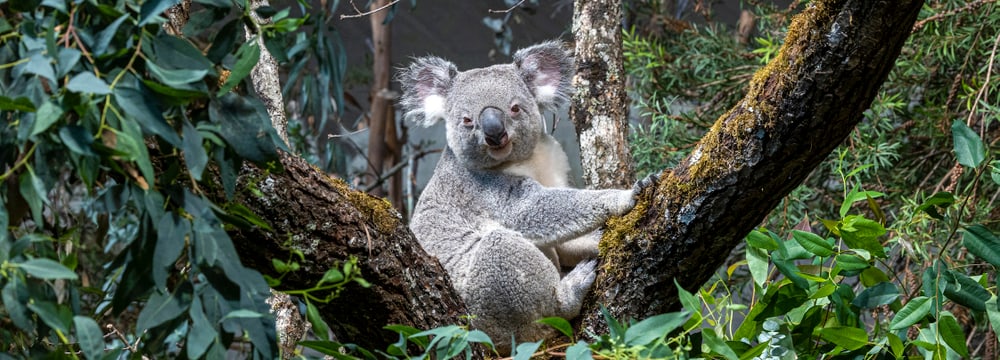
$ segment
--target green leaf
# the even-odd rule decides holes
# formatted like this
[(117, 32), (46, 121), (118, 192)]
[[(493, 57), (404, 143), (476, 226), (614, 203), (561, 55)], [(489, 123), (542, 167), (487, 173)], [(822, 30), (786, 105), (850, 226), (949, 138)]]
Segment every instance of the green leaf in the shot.
[(862, 249), (868, 251), (874, 256), (880, 258), (886, 258), (885, 252), (878, 238), (886, 233), (886, 229), (879, 223), (856, 215), (852, 215), (844, 218), (839, 227), (842, 238), (847, 246), (853, 249)]
[(45, 101), (38, 109), (35, 115), (35, 120), (32, 126), (32, 129), (28, 136), (35, 136), (45, 131), (62, 117), (63, 109), (57, 105), (50, 101)]
[(897, 330), (904, 329), (922, 320), (930, 313), (931, 307), (930, 298), (923, 296), (919, 296), (912, 299), (901, 309), (895, 315), (890, 323), (890, 330)]
[(146, 65), (151, 75), (164, 84), (174, 87), (181, 86), (194, 82), (202, 80), (208, 73), (208, 69), (167, 69), (159, 66), (152, 62), (147, 62)]
[(183, 151), (185, 162), (192, 177), (197, 181), (201, 181), (203, 172), (208, 162), (208, 156), (203, 145), (203, 139), (199, 132), (186, 120), (183, 123)]
[(233, 19), (224, 25), (215, 36), (211, 46), (206, 54), (207, 58), (213, 62), (219, 62), (229, 54), (242, 37), (243, 31), (242, 21), (239, 19)]
[(566, 360), (592, 360), (593, 356), (592, 352), (588, 344), (583, 341), (578, 341), (578, 342), (566, 349)]
[(965, 228), (963, 232), (963, 244), (971, 253), (997, 267), (1000, 267), (1000, 239), (984, 226), (977, 224)]
[(11, 98), (4, 96), (0, 96), (0, 111), (11, 111), (34, 112), (37, 110), (31, 100), (26, 97), (21, 96), (16, 98)]
[(29, 274), (37, 278), (47, 280), (59, 279), (78, 280), (78, 275), (60, 263), (47, 258), (36, 258), (17, 264), (17, 266)]
[(278, 137), (270, 122), (270, 118), (263, 105), (259, 100), (247, 97), (242, 97), (232, 93), (228, 93), (215, 101), (209, 102), (209, 115), (212, 120), (220, 125), (220, 134), (234, 151), (240, 156), (261, 165), (278, 157), (276, 144), (283, 143)]
[(762, 287), (765, 281), (767, 280), (769, 272), (769, 263), (770, 263), (765, 250), (751, 246), (745, 247), (747, 264), (753, 280), (757, 286)]
[(254, 213), (248, 208), (238, 203), (228, 203), (225, 209), (226, 213), (237, 218), (239, 222), (235, 225), (242, 227), (248, 228), (255, 226), (268, 231), (273, 230), (265, 220)]
[(714, 332), (709, 329), (705, 329), (709, 331), (701, 331), (702, 339), (705, 345), (707, 345), (712, 352), (719, 354), (730, 360), (737, 360), (740, 358), (726, 342), (719, 338)]
[(971, 168), (976, 168), (984, 161), (986, 152), (984, 144), (981, 138), (970, 128), (963, 122), (959, 120), (955, 120), (951, 127), (954, 145), (954, 150), (958, 162), (962, 165)]
[(944, 311), (938, 317), (938, 330), (944, 341), (949, 347), (964, 358), (969, 358), (969, 352), (965, 341), (966, 337), (961, 326), (950, 312)]
[[(762, 301), (753, 307), (755, 308), (763, 306), (762, 310), (752, 319), (755, 321), (763, 321), (769, 318), (777, 316), (784, 316), (793, 309), (798, 307), (808, 301), (808, 294), (801, 288), (787, 283), (776, 290), (769, 289)], [(775, 287), (773, 285), (768, 288)]]
[(76, 336), (80, 349), (87, 359), (99, 359), (104, 355), (105, 345), (103, 338), (103, 334), (97, 322), (90, 318), (82, 316), (74, 316), (73, 320), (76, 331)]
[(868, 288), (862, 292), (852, 301), (852, 305), (856, 306), (863, 309), (871, 309), (894, 302), (900, 295), (899, 291), (895, 284), (888, 282), (883, 282)]
[(45, 324), (54, 329), (59, 331), (63, 334), (68, 334), (73, 315), (69, 308), (64, 305), (60, 305), (47, 301), (31, 301), (26, 306), (39, 317)]
[(30, 57), (24, 69), (26, 73), (34, 74), (42, 77), (50, 81), (50, 84), (54, 84), (57, 82), (51, 59), (45, 56), (41, 53), (36, 53)]
[(85, 156), (99, 156), (91, 147), (93, 140), (93, 138), (89, 132), (83, 127), (76, 125), (68, 125), (61, 128), (59, 132), (59, 136), (63, 143), (71, 151), (77, 154)]
[(57, 60), (57, 70), (56, 75), (59, 77), (64, 77), (75, 67), (82, 55), (81, 51), (74, 48), (63, 47), (59, 49)]
[(154, 21), (160, 22), (163, 18), (158, 15), (162, 14), (167, 9), (180, 1), (178, 0), (147, 0), (142, 3), (140, 14), (140, 20), (138, 25), (141, 27)]
[(609, 329), (609, 336), (616, 341), (624, 342), (624, 337), (625, 331), (620, 322), (619, 322), (614, 318), (603, 304), (601, 304), (600, 307), (603, 317), (604, 317)]
[(28, 167), (29, 171), (21, 174), (19, 178), (19, 190), (24, 200), (27, 202), (32, 214), (32, 217), (36, 224), (43, 224), (42, 209), (43, 203), (48, 203), (48, 199), (44, 184), (39, 177), (34, 174)]
[(819, 328), (817, 332), (821, 338), (832, 343), (851, 351), (856, 350), (868, 344), (867, 332), (863, 329), (854, 327), (842, 326)]
[(245, 309), (239, 309), (228, 312), (223, 318), (223, 320), (227, 319), (236, 318), (260, 318), (265, 316), (265, 315), (257, 312)]
[(260, 55), (260, 49), (255, 38), (244, 43), (239, 49), (236, 54), (237, 59), (228, 77), (217, 93), (217, 96), (221, 97), (232, 89), (248, 76), (253, 68), (258, 62)]
[(545, 317), (547, 318), (540, 319), (535, 322), (548, 325), (554, 328), (567, 337), (573, 339), (573, 328), (567, 320), (560, 317)]
[(178, 148), (182, 147), (181, 140), (177, 133), (166, 121), (163, 116), (163, 112), (160, 108), (156, 100), (143, 85), (139, 84), (136, 88), (123, 85), (117, 86), (114, 90), (114, 97), (119, 106), (122, 110), (125, 117), (138, 123), (145, 133), (158, 136)]
[(843, 203), (840, 209), (840, 217), (842, 218), (846, 217), (849, 210), (851, 206), (855, 203), (859, 201), (867, 201), (868, 198), (876, 198), (884, 196), (884, 193), (879, 192), (875, 191), (861, 191), (860, 187), (856, 186), (847, 194)]
[(987, 313), (990, 325), (993, 330), (994, 334), (997, 336), (997, 340), (1000, 340), (1000, 306), (998, 306), (998, 297), (995, 295), (993, 295), (990, 300), (986, 302)]
[(776, 250), (780, 247), (777, 242), (769, 236), (757, 230), (752, 230), (746, 237), (746, 241), (750, 246), (755, 248), (762, 249), (770, 251)]
[(19, 328), (27, 333), (31, 333), (35, 331), (35, 325), (33, 320), (26, 305), (30, 299), (27, 288), (22, 277), (11, 277), (0, 293), (0, 300), (9, 319)]
[(94, 54), (99, 57), (104, 56), (109, 54), (109, 50), (114, 50), (109, 48), (109, 46), (114, 37), (118, 34), (118, 30), (121, 24), (126, 20), (130, 18), (130, 14), (126, 13), (120, 16), (114, 21), (99, 32), (98, 32), (96, 40), (92, 49), (91, 49)]
[(189, 328), (189, 332), (185, 342), (186, 354), (189, 359), (198, 359), (202, 357), (219, 335), (214, 325), (208, 320), (204, 312), (200, 298), (195, 297), (189, 311), (189, 317), (191, 320), (191, 324)]
[(190, 307), (191, 301), (190, 294), (184, 294), (180, 288), (174, 295), (157, 290), (151, 295), (140, 313), (136, 322), (136, 332), (141, 333), (147, 330), (169, 322), (187, 313)]
[(311, 302), (307, 300), (306, 303), (306, 315), (307, 319), (312, 326), (314, 332), (319, 339), (329, 339), (329, 328), (328, 326), (319, 314), (318, 310)]
[(626, 346), (637, 346), (648, 345), (662, 338), (675, 329), (683, 324), (691, 314), (690, 310), (685, 309), (684, 311), (662, 314), (650, 317), (632, 325), (625, 330), (625, 342)]
[(69, 91), (80, 93), (88, 93), (98, 95), (104, 95), (109, 94), (111, 90), (107, 83), (90, 72), (82, 72), (73, 77), (67, 84), (66, 87)]
[[(536, 342), (531, 342), (518, 344), (514, 350), (511, 355), (514, 360), (530, 360), (532, 356), (537, 350), (543, 341), (538, 341)], [(448, 357), (438, 357), (443, 359), (446, 358), (451, 358), (450, 356)]]
[(901, 340), (898, 336), (893, 333), (887, 333), (886, 335), (888, 339), (889, 345), (893, 355), (897, 359), (901, 359), (904, 350), (904, 346)]
[(156, 257), (153, 257), (152, 276), (157, 288), (166, 288), (166, 281), (170, 273), (173, 273), (174, 264), (177, 259), (185, 249), (185, 238), (191, 230), (190, 225), (190, 221), (173, 212), (168, 212), (161, 216), (157, 223), (156, 228), (157, 238), (155, 248)]
[(938, 219), (943, 219), (942, 215), (938, 212), (938, 208), (944, 209), (954, 204), (955, 200), (954, 195), (949, 192), (937, 192), (930, 197), (924, 200), (925, 201), (914, 210), (917, 212), (924, 211), (933, 218)]
[(825, 257), (830, 257), (833, 253), (833, 245), (829, 243), (821, 237), (813, 233), (797, 230), (792, 230), (793, 239), (809, 252), (818, 256)]
[(984, 288), (980, 284), (969, 277), (959, 272), (952, 270), (948, 270), (945, 277), (948, 281), (944, 289), (943, 294), (954, 302), (969, 308), (975, 311), (980, 312), (985, 310), (985, 302), (991, 298), (991, 293)]
[(792, 260), (787, 260), (781, 257), (780, 252), (774, 252), (772, 255), (772, 262), (781, 274), (791, 281), (794, 285), (804, 290), (808, 290), (810, 287), (809, 282), (799, 274), (799, 271)]

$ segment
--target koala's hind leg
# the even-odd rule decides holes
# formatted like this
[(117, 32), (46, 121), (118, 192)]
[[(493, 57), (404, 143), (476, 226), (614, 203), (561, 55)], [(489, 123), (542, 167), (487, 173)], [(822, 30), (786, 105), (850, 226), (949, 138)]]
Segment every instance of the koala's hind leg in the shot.
[(543, 317), (564, 316), (561, 302), (568, 294), (560, 294), (573, 286), (562, 285), (557, 268), (537, 247), (516, 232), (497, 227), (485, 233), (474, 251), (469, 280), (462, 292), (470, 312), (482, 321), (473, 320), (472, 324), (488, 334), (502, 353), (509, 351), (511, 336), (515, 336), (518, 341), (536, 341), (552, 334), (551, 328), (533, 322)]

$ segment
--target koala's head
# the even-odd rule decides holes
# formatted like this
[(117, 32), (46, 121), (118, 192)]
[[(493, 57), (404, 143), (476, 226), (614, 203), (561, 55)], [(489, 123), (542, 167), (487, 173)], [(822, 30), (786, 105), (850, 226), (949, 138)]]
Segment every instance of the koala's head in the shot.
[(429, 126), (443, 120), (446, 125), (447, 142), (461, 163), (470, 168), (491, 168), (508, 162), (524, 160), (530, 157), (537, 141), (545, 130), (541, 110), (553, 110), (564, 104), (568, 97), (569, 83), (572, 70), (572, 60), (559, 43), (554, 41), (536, 45), (516, 52), (511, 63), (459, 72), (454, 64), (437, 57), (418, 58), (407, 68), (403, 70), (397, 80), (401, 83), (403, 92), (401, 103), (408, 119), (420, 125)]

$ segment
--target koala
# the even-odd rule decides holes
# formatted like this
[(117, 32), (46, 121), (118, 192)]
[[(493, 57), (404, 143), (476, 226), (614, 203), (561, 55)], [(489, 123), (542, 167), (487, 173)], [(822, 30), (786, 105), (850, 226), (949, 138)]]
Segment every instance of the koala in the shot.
[[(411, 228), (422, 247), (441, 262), (473, 316), (472, 325), (490, 335), (499, 351), (508, 353), (512, 336), (519, 342), (539, 340), (552, 334), (547, 326), (534, 323), (539, 318), (554, 316), (570, 319), (578, 315), (584, 296), (594, 282), (596, 261), (579, 259), (596, 255), (600, 228), (609, 217), (623, 214), (633, 208), (637, 193), (652, 182), (648, 178), (628, 190), (584, 190), (567, 187), (568, 160), (559, 143), (545, 132), (542, 110), (555, 110), (568, 99), (572, 60), (558, 42), (547, 42), (516, 51), (513, 62), (459, 72), (453, 63), (437, 57), (416, 58), (397, 78), (402, 87), (401, 105), (408, 120), (427, 127), (444, 120), (447, 145), (412, 214)], [(574, 268), (561, 277), (560, 264)]]

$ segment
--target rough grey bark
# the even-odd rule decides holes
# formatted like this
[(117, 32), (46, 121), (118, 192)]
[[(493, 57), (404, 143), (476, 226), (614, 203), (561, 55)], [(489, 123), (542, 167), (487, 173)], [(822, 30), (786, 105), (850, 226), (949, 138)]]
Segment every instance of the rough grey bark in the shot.
[(613, 315), (623, 318), (639, 318), (679, 309), (674, 280), (687, 289), (694, 289), (707, 281), (725, 259), (728, 252), (825, 158), (849, 133), (862, 118), (894, 64), (922, 5), (922, 0), (829, 0), (812, 2), (808, 9), (794, 18), (780, 54), (755, 75), (743, 100), (719, 119), (688, 157), (675, 168), (662, 174), (658, 188), (631, 214), (612, 225), (602, 243), (603, 267), (584, 311), (584, 324), (594, 332), (605, 326), (597, 304), (605, 304)]
[[(256, 41), (261, 51), (258, 63), (252, 70), (250, 75), (256, 94), (265, 104), (275, 129), (282, 140), (287, 144), (288, 140), (287, 123), (277, 63), (275, 59), (270, 53), (264, 43), (263, 38), (256, 30), (247, 29), (245, 33), (248, 41), (256, 35)], [(257, 24), (269, 24), (272, 20), (259, 17), (256, 11), (250, 11), (251, 16)], [(268, 0), (251, 0), (250, 5), (253, 10), (263, 6), (269, 6)]]
[(628, 127), (628, 100), (625, 88), (625, 77), (622, 59), (622, 42), (621, 31), (622, 5), (620, 0), (578, 0), (574, 2), (573, 31), (575, 42), (575, 58), (577, 69), (572, 81), (574, 92), (571, 98), (570, 116), (576, 128), (579, 142), (584, 183), (590, 188), (628, 188), (634, 180), (634, 168), (627, 141)]

